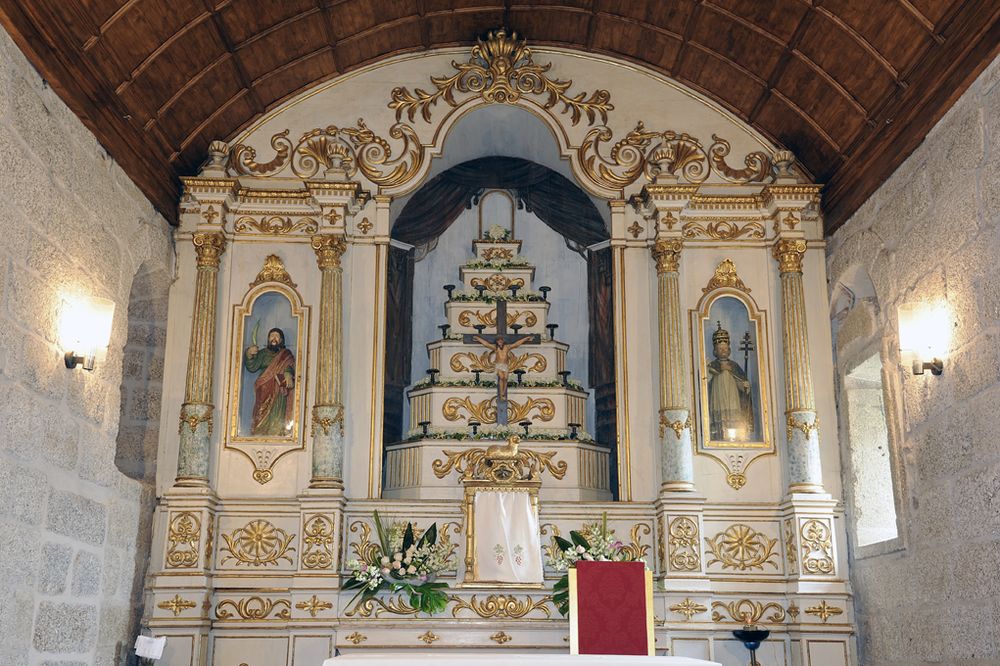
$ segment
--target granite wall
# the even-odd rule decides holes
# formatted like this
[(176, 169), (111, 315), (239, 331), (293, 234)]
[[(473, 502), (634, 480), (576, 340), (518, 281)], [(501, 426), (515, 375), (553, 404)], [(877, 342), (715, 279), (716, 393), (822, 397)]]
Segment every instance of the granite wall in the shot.
[[(851, 544), (853, 586), (857, 594), (861, 661), (868, 666), (934, 664), (1000, 664), (1000, 582), (996, 554), (1000, 548), (1000, 448), (996, 435), (1000, 396), (1000, 59), (994, 61), (929, 134), (924, 142), (829, 242), (828, 261), (833, 303), (842, 300), (841, 284), (850, 288), (866, 273), (874, 287), (874, 297), (857, 301), (869, 314), (835, 313), (837, 369), (840, 377), (874, 348), (882, 353), (889, 425), (896, 463), (896, 485), (900, 515), (900, 539), (881, 548)], [(914, 375), (899, 362), (896, 306), (910, 301), (947, 301), (953, 324), (952, 340), (942, 376)], [(841, 429), (846, 486), (850, 485), (848, 428)]]
[[(153, 453), (147, 434), (156, 430), (166, 315), (166, 294), (172, 272), (173, 250), (167, 224), (80, 121), (47, 86), (6, 33), (0, 32), (0, 389), (0, 664), (123, 664), (141, 614), (141, 581), (148, 561)], [(108, 356), (91, 372), (65, 369), (58, 337), (58, 318), (64, 297), (80, 293), (112, 298), (117, 305)]]

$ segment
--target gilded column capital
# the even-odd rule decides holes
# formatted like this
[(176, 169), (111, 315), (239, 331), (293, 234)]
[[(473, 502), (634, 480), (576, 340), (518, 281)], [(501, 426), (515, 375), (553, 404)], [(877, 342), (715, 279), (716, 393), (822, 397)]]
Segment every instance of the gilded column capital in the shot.
[(772, 251), (773, 256), (779, 263), (779, 269), (781, 273), (802, 273), (802, 259), (806, 250), (806, 241), (801, 239), (781, 239), (774, 244)]
[(680, 239), (660, 239), (651, 247), (651, 253), (656, 263), (657, 273), (660, 274), (679, 271), (679, 261), (683, 243)]
[(320, 269), (336, 268), (340, 268), (340, 259), (348, 247), (343, 237), (344, 236), (327, 234), (312, 236), (311, 245), (317, 256), (317, 262)]
[(192, 240), (195, 247), (197, 258), (197, 265), (200, 267), (211, 267), (216, 268), (219, 266), (220, 258), (225, 250), (226, 242), (224, 235), (220, 232), (200, 232), (194, 234)]

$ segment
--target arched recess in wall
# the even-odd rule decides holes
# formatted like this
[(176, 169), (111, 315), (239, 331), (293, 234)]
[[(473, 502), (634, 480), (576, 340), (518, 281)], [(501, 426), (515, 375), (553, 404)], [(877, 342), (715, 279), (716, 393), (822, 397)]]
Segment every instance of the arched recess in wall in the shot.
[(852, 265), (834, 283), (831, 293), (831, 323), (836, 367), (842, 454), (845, 472), (845, 492), (854, 557), (873, 551), (880, 552), (902, 545), (899, 528), (902, 509), (903, 470), (899, 446), (898, 411), (891, 359), (887, 359), (888, 346), (880, 321), (881, 308), (870, 276), (864, 266)]
[(144, 582), (148, 567), (151, 547), (153, 514), (155, 506), (155, 485), (167, 320), (168, 294), (171, 278), (165, 268), (150, 261), (142, 263), (135, 275), (130, 289), (127, 314), (127, 336), (124, 348), (119, 425), (115, 454), (115, 465), (122, 474), (138, 482), (141, 488), (138, 528), (133, 541), (135, 564), (130, 596), (129, 636), (137, 635), (143, 614)]
[[(478, 205), (483, 195), (497, 196), (503, 191), (512, 194), (511, 205), (533, 213), (586, 260), (589, 336), (587, 382), (595, 393), (595, 436), (598, 442), (614, 444), (616, 431), (615, 414), (613, 310), (610, 249), (605, 244), (609, 237), (606, 222), (592, 196), (564, 175), (531, 159), (509, 155), (516, 152), (549, 161), (539, 150), (540, 141), (531, 134), (537, 130), (543, 139), (548, 132), (538, 120), (520, 109), (500, 109), (507, 122), (491, 128), (492, 139), (470, 143), (449, 137), (447, 146), (459, 146), (458, 153), (493, 152), (449, 167), (425, 181), (393, 216), (392, 243), (389, 253), (388, 275), (386, 360), (383, 437), (384, 446), (404, 439), (407, 428), (403, 421), (406, 388), (419, 378), (408, 357), (412, 341), (414, 263), (433, 251), (437, 240), (464, 211)], [(453, 130), (456, 136), (469, 136), (468, 126), (478, 125), (496, 113), (486, 108), (469, 115)], [(450, 165), (449, 151), (445, 149), (441, 165)], [(613, 452), (611, 470), (618, 469)], [(551, 145), (555, 154), (554, 143), (551, 139), (540, 145)]]

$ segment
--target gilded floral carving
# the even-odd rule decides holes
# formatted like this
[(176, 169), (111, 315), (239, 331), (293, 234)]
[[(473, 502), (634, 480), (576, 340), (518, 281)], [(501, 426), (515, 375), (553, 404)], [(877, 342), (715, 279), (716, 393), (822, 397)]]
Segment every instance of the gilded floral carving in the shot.
[(167, 568), (191, 568), (197, 565), (199, 559), (200, 547), (201, 521), (198, 513), (187, 511), (172, 513), (168, 528), (166, 562)]
[(671, 570), (686, 572), (699, 570), (700, 566), (699, 537), (698, 523), (692, 518), (685, 516), (680, 516), (672, 519), (669, 524), (667, 540), (668, 548), (668, 565)]
[(781, 605), (775, 602), (756, 602), (749, 599), (743, 599), (729, 602), (716, 601), (712, 603), (712, 618), (714, 622), (723, 622), (726, 618), (718, 609), (725, 611), (731, 621), (744, 624), (757, 624), (768, 610), (774, 610), (766, 619), (773, 623), (782, 623), (786, 618), (786, 611)]
[(395, 110), (397, 122), (405, 112), (411, 123), (418, 113), (426, 123), (431, 121), (432, 108), (440, 101), (452, 107), (458, 106), (457, 94), (477, 96), (490, 103), (510, 104), (518, 101), (522, 95), (541, 96), (543, 108), (549, 109), (561, 104), (563, 113), (569, 113), (574, 126), (586, 115), (589, 124), (593, 124), (598, 116), (606, 123), (608, 111), (614, 108), (610, 102), (610, 94), (605, 90), (596, 90), (589, 97), (583, 92), (571, 97), (566, 93), (573, 82), (551, 79), (546, 75), (552, 64), (541, 65), (534, 62), (531, 51), (515, 32), (509, 35), (502, 29), (488, 33), (486, 40), (480, 39), (472, 49), (469, 60), (464, 63), (453, 61), (454, 74), (430, 77), (435, 90), (428, 91), (418, 88), (411, 93), (407, 88), (397, 87), (392, 92), (389, 107)]
[(462, 610), (470, 610), (483, 619), (506, 618), (519, 619), (536, 610), (544, 613), (545, 617), (552, 617), (548, 605), (552, 601), (552, 596), (545, 596), (537, 600), (532, 599), (530, 595), (520, 599), (514, 595), (497, 594), (490, 594), (485, 600), (479, 601), (474, 594), (468, 601), (456, 596), (450, 597), (456, 603), (452, 608), (452, 616), (457, 617)]
[(828, 522), (815, 519), (809, 519), (802, 522), (799, 532), (800, 536), (802, 568), (805, 573), (817, 575), (829, 575), (834, 573), (834, 565), (832, 539), (832, 535)]
[[(257, 621), (269, 619), (281, 619), (286, 620), (291, 618), (290, 603), (287, 599), (270, 599), (259, 596), (252, 596), (244, 599), (234, 600), (227, 599), (220, 601), (217, 605), (215, 611), (216, 618), (220, 620), (235, 620), (234, 614), (244, 621)], [(274, 611), (275, 618), (270, 617)]]
[(773, 539), (745, 524), (735, 524), (711, 538), (706, 537), (705, 541), (714, 558), (708, 562), (709, 566), (720, 563), (723, 569), (737, 569), (741, 571), (754, 570), (763, 570), (765, 563), (779, 570), (779, 564), (772, 560), (779, 554), (774, 551), (779, 540)]
[(333, 563), (333, 553), (334, 525), (332, 520), (322, 515), (314, 515), (306, 520), (303, 526), (303, 533), (302, 540), (303, 544), (302, 563), (303, 568), (310, 569), (329, 569)]
[(230, 534), (222, 534), (225, 545), (221, 550), (229, 554), (222, 559), (220, 564), (224, 565), (228, 560), (236, 560), (237, 567), (242, 564), (257, 567), (274, 565), (278, 566), (281, 560), (286, 560), (289, 564), (293, 563), (290, 553), (296, 550), (291, 544), (295, 537), (266, 520), (259, 519), (248, 522), (245, 526), (236, 529)]

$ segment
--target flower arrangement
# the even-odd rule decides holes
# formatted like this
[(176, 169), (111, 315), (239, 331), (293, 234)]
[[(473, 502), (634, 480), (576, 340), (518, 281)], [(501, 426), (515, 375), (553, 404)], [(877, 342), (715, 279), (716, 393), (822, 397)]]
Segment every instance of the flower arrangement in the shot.
[[(570, 541), (557, 536), (552, 537), (559, 550), (553, 548), (548, 549), (546, 563), (557, 571), (566, 572), (580, 560), (593, 561), (611, 561), (616, 562), (635, 561), (633, 551), (628, 548), (607, 529), (607, 513), (603, 513), (601, 522), (587, 525), (580, 531), (570, 531)], [(553, 587), (553, 601), (563, 616), (569, 616), (569, 601), (568, 574), (564, 574)]]
[(522, 257), (517, 257), (510, 259), (495, 259), (488, 261), (473, 259), (467, 262), (464, 267), (468, 269), (482, 269), (486, 268), (496, 270), (502, 270), (508, 268), (523, 268), (531, 265), (527, 259)]
[[(472, 387), (496, 388), (495, 374), (490, 373), (480, 379), (478, 383), (473, 379), (456, 379), (436, 380), (434, 384), (430, 384), (430, 379), (425, 377), (413, 384), (412, 389), (418, 389), (430, 386)], [(585, 391), (584, 386), (578, 380), (568, 379), (565, 385), (560, 379), (548, 380), (533, 380), (525, 379), (520, 382), (511, 382), (510, 387), (545, 388), (554, 388), (565, 387), (579, 391)]]
[(383, 525), (376, 510), (374, 520), (379, 540), (363, 560), (352, 560), (347, 563), (353, 574), (344, 584), (344, 588), (359, 590), (350, 603), (361, 597), (363, 601), (374, 597), (383, 592), (401, 592), (407, 594), (409, 605), (431, 615), (445, 611), (449, 597), (442, 591), (447, 588), (447, 583), (435, 582), (441, 572), (452, 568), (452, 546), (437, 541), (437, 525), (432, 523), (418, 540), (411, 523), (392, 523), (387, 527)]
[[(534, 440), (541, 441), (561, 441), (569, 439), (565, 428), (554, 428), (550, 430), (534, 429), (526, 436), (522, 429), (517, 429), (487, 425), (479, 428), (477, 433), (473, 434), (467, 430), (452, 430), (429, 427), (428, 433), (424, 436), (422, 428), (414, 428), (407, 432), (405, 441), (414, 441), (431, 439), (436, 440), (453, 440), (458, 441), (503, 440), (512, 435), (518, 435), (522, 441)], [(582, 443), (594, 443), (595, 441), (591, 435), (582, 429), (578, 429), (576, 440)]]
[(502, 241), (510, 239), (510, 230), (498, 224), (491, 225), (486, 233), (486, 238), (495, 241)]
[(486, 291), (481, 295), (477, 292), (461, 291), (457, 291), (452, 293), (451, 301), (456, 302), (484, 302), (491, 303), (499, 300), (519, 302), (528, 302), (545, 301), (544, 297), (539, 293), (531, 291), (525, 292), (519, 292), (516, 297), (506, 293), (502, 294), (493, 293)]

